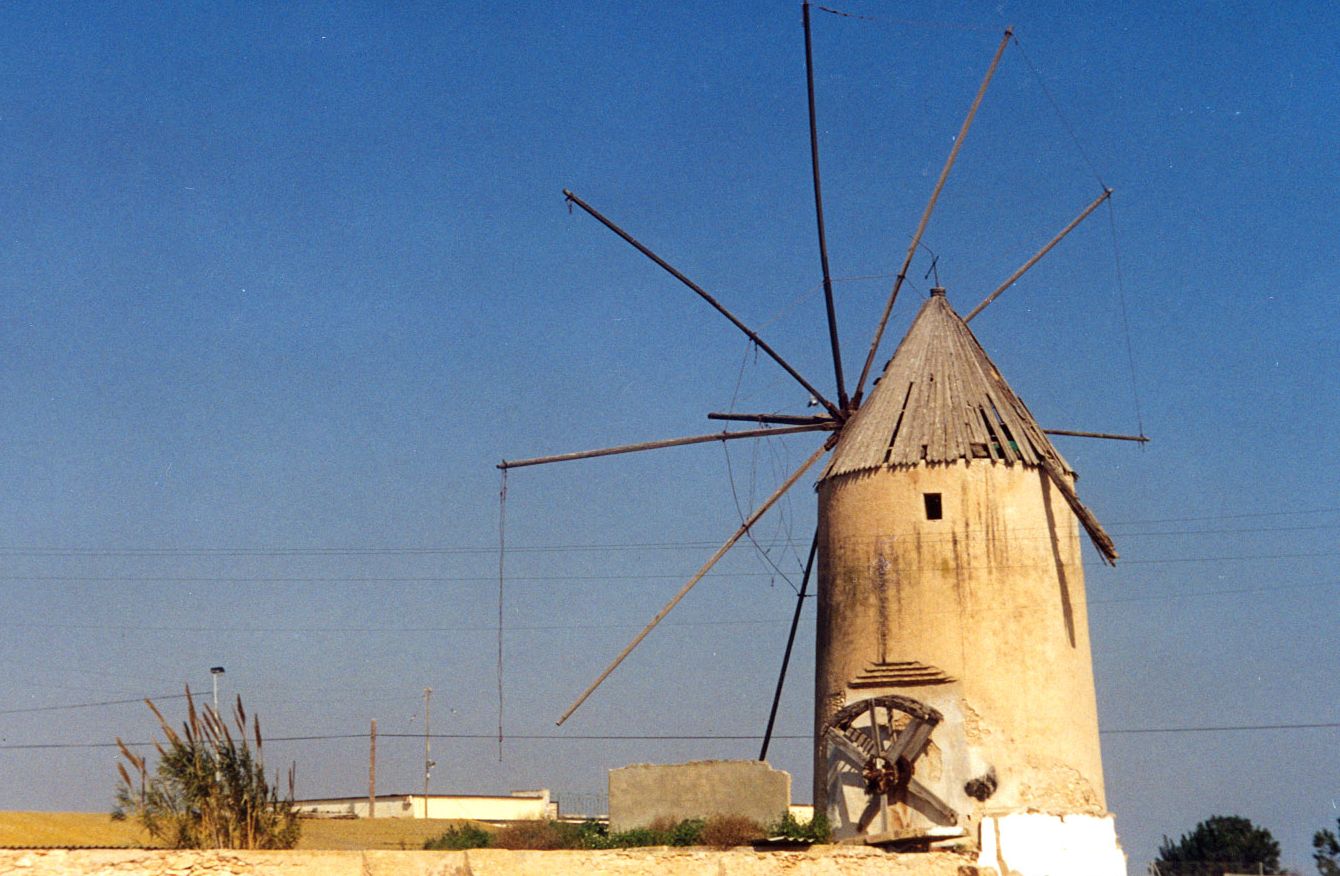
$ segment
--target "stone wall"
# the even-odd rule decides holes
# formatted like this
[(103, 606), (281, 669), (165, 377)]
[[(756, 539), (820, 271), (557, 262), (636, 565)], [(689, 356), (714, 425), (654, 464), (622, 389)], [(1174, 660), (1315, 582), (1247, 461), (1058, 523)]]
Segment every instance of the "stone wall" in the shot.
[(871, 848), (825, 846), (802, 852), (736, 850), (728, 851), (661, 849), (532, 852), (484, 849), (458, 852), (392, 851), (311, 851), (272, 852), (125, 850), (0, 850), (0, 872), (17, 876), (341, 876), (614, 876), (700, 876), (705, 873), (721, 876), (762, 876), (779, 873), (788, 876), (999, 876), (994, 868), (979, 869), (970, 858), (950, 853), (894, 855)]

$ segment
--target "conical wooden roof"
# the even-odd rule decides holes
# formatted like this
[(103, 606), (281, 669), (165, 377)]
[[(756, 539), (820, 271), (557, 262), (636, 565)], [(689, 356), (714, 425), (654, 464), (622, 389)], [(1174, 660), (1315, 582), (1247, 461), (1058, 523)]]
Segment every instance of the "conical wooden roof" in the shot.
[(1038, 466), (1046, 458), (1069, 472), (1069, 467), (1039, 427), (1025, 405), (1010, 388), (966, 324), (951, 308), (942, 290), (936, 288), (921, 309), (864, 405), (845, 427), (824, 474), (825, 478), (888, 466), (946, 463), (975, 459), (990, 459), (1005, 463)]
[(963, 320), (951, 308), (942, 289), (935, 289), (922, 307), (865, 403), (843, 428), (821, 480), (890, 467), (943, 464), (977, 459), (1044, 469), (1063, 494), (1106, 560), (1113, 561), (1117, 551), (1092, 514), (1077, 499), (1070, 481), (1073, 471), (1045, 434), (1021, 399), (1013, 392)]

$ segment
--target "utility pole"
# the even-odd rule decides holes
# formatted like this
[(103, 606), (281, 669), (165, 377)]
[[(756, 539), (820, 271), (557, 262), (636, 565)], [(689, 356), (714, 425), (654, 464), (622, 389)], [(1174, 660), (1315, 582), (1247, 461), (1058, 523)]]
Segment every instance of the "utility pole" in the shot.
[[(218, 682), (219, 677), (225, 673), (224, 666), (212, 666), (210, 670), (212, 680), (213, 694), (213, 707), (215, 719), (219, 719)], [(216, 785), (221, 784), (222, 780), (221, 766), (217, 764), (214, 777)]]
[(376, 719), (372, 719), (370, 733), (370, 754), (369, 777), (369, 799), (368, 818), (375, 818), (376, 800), (376, 749), (377, 727)]
[(219, 712), (218, 689), (218, 677), (226, 672), (223, 666), (212, 666), (210, 670), (213, 686), (213, 704), (215, 715), (218, 716)]
[(430, 703), (432, 692), (432, 688), (424, 688), (424, 695), (425, 706), (424, 715), (425, 726), (424, 741), (424, 817), (428, 818), (428, 805), (429, 783), (432, 767), (435, 765), (430, 756)]

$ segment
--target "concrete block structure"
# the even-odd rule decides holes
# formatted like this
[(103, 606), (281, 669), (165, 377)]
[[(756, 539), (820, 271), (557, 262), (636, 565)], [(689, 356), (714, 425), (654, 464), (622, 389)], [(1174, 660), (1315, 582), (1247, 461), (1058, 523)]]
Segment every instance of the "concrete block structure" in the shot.
[(677, 764), (637, 764), (611, 770), (609, 774), (610, 830), (615, 832), (649, 826), (657, 820), (673, 821), (718, 815), (737, 815), (747, 817), (765, 826), (774, 823), (790, 810), (791, 776), (761, 761), (709, 760)]

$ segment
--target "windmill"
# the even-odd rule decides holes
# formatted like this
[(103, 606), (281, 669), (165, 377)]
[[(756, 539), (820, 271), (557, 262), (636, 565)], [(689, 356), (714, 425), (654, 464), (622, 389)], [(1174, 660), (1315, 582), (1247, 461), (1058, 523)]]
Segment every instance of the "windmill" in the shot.
[[(1078, 529), (1082, 527), (1105, 562), (1116, 563), (1114, 543), (1075, 492), (1074, 473), (1047, 434), (1144, 441), (1142, 436), (1043, 429), (1003, 378), (969, 328), (970, 322), (1112, 195), (1108, 188), (964, 318), (951, 307), (944, 288), (933, 288), (879, 379), (864, 394), (888, 321), (942, 189), (1012, 34), (1005, 30), (937, 181), (884, 306), (852, 393), (845, 383), (825, 234), (815, 103), (809, 2), (803, 8), (813, 186), (823, 290), (836, 391), (831, 399), (710, 293), (567, 188), (564, 198), (613, 232), (713, 307), (790, 376), (823, 412), (812, 415), (708, 413), (710, 419), (753, 423), (752, 428), (501, 462), (504, 469), (693, 444), (813, 432), (824, 440), (742, 523), (557, 720), (564, 723), (709, 571), (784, 494), (829, 456), (818, 477), (818, 524), (801, 588), (802, 601), (817, 558), (818, 605), (815, 688), (814, 793), (816, 811), (826, 812), (838, 838), (869, 842), (920, 841), (979, 832), (982, 845), (1000, 848), (1003, 817), (1029, 813), (1106, 818)], [(777, 706), (775, 698), (760, 759), (765, 758)]]

